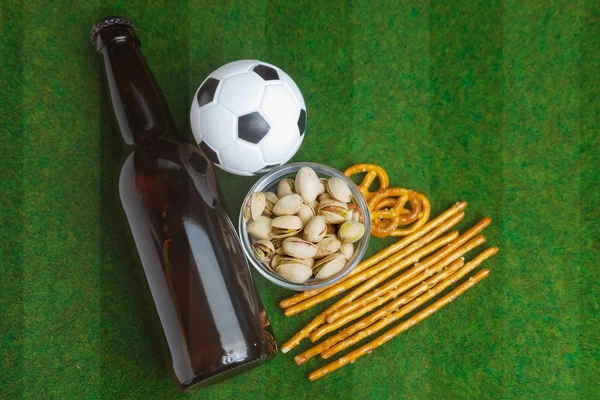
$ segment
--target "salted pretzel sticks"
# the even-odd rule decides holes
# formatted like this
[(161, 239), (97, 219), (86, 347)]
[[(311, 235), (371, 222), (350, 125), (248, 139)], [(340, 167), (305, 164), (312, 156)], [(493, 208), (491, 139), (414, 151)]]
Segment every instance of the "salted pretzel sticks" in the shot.
[[(488, 276), (490, 270), (482, 269), (444, 296), (436, 300), (444, 291), (463, 279), (484, 261), (498, 253), (498, 248), (494, 247), (484, 250), (466, 264), (463, 256), (486, 242), (486, 238), (480, 234), (491, 222), (491, 218), (484, 218), (463, 233), (448, 232), (465, 217), (466, 202), (457, 203), (429, 222), (430, 203), (424, 195), (405, 188), (389, 188), (389, 178), (385, 170), (373, 164), (358, 164), (347, 169), (344, 173), (349, 177), (359, 173), (366, 173), (359, 187), (368, 204), (372, 225), (371, 234), (376, 237), (401, 236), (400, 240), (362, 262), (343, 280), (326, 288), (302, 292), (279, 302), (286, 316), (293, 316), (347, 291), (347, 293), (314, 318), (281, 347), (282, 353), (287, 353), (307, 337), (316, 344), (293, 358), (299, 366), (320, 355), (322, 359), (327, 359), (375, 334), (411, 313), (416, 313), (370, 342), (329, 364), (310, 373), (309, 380), (316, 380), (363, 356), (436, 312)], [(373, 192), (368, 190), (376, 178), (380, 181), (378, 190)], [(418, 309), (430, 301), (434, 302), (418, 312)], [(317, 343), (321, 338), (336, 331), (336, 333)]]

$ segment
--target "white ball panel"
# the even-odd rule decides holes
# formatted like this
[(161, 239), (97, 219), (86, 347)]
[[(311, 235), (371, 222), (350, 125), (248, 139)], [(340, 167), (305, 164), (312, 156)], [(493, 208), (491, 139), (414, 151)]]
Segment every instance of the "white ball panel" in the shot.
[(255, 73), (250, 72), (248, 73), (239, 74), (227, 79), (222, 82), (218, 99), (219, 103), (238, 116), (247, 114), (258, 109), (264, 88), (264, 81)]
[(260, 107), (261, 112), (266, 118), (272, 127), (276, 127), (281, 128), (293, 125), (297, 122), (299, 111), (298, 105), (291, 94), (284, 85), (275, 85), (273, 86), (268, 86), (265, 88)]
[(288, 89), (292, 94), (300, 107), (306, 111), (306, 106), (301, 91), (291, 77), (285, 73), (286, 72), (281, 71), (280, 78)]
[(282, 162), (282, 164), (287, 163), (296, 153), (300, 147), (303, 141), (304, 137), (304, 135), (300, 137), (299, 137), (294, 147), (290, 153), (286, 156)]
[(216, 70), (209, 76), (219, 80), (225, 79), (234, 75), (250, 71), (253, 66), (259, 62), (255, 60), (239, 60), (226, 64), (222, 66)]
[(247, 143), (240, 140), (237, 140), (219, 152), (221, 163), (225, 166), (234, 170), (248, 173), (252, 173), (264, 167), (265, 165), (260, 149), (256, 146)]
[(301, 142), (297, 128), (294, 130), (289, 128), (285, 129), (272, 128), (267, 135), (267, 136), (262, 139), (259, 145), (266, 164), (277, 164), (283, 162), (289, 153), (297, 146), (297, 142)]
[(237, 117), (220, 105), (216, 105), (208, 108), (203, 108), (200, 112), (200, 123), (202, 136), (207, 143), (215, 150), (219, 150), (231, 144), (237, 137)]
[(220, 164), (217, 164), (217, 167), (229, 173), (242, 176), (253, 176), (254, 174), (252, 173), (240, 171), (230, 168)]
[(198, 145), (203, 139), (201, 132), (200, 117), (200, 108), (198, 104), (196, 96), (195, 95), (193, 100), (190, 112), (190, 123), (192, 132), (195, 140)]

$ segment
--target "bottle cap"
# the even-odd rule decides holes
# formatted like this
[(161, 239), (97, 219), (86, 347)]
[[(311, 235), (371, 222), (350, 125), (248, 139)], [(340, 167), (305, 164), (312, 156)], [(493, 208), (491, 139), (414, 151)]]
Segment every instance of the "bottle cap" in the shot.
[(93, 44), (100, 31), (106, 28), (114, 26), (125, 26), (131, 28), (135, 31), (135, 26), (132, 21), (124, 17), (118, 16), (108, 16), (101, 19), (94, 24), (90, 33), (90, 38)]

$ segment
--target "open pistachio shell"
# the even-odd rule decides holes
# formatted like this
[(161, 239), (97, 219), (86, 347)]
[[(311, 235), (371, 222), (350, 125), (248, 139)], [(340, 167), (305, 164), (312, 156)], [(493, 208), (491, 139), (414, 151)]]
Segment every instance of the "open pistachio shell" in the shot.
[(347, 221), (360, 221), (361, 219), (361, 214), (359, 208), (356, 204), (352, 203), (348, 204), (348, 210)]
[(266, 205), (266, 198), (264, 193), (260, 192), (255, 192), (250, 195), (247, 199), (244, 205), (243, 210), (243, 215), (245, 220), (249, 220), (251, 219), (255, 221), (262, 215), (265, 209)]
[(246, 229), (248, 233), (253, 237), (257, 239), (269, 239), (272, 231), (272, 227), (271, 224), (272, 220), (265, 216), (260, 216), (256, 220), (252, 220), (247, 223)]
[(286, 196), (294, 193), (295, 187), (295, 183), (293, 179), (282, 179), (278, 184), (277, 190), (277, 194), (278, 198), (282, 198)]
[(293, 215), (299, 212), (303, 202), (302, 198), (297, 194), (292, 194), (286, 196), (282, 198), (277, 202), (273, 208), (272, 213), (278, 216), (287, 215)]
[(303, 263), (304, 263), (311, 268), (313, 267), (315, 262), (314, 258), (304, 258), (306, 259), (302, 259)]
[(365, 233), (365, 229), (364, 225), (360, 222), (356, 221), (345, 221), (340, 227), (338, 232), (338, 236), (342, 242), (347, 243), (355, 243), (363, 237)]
[(313, 258), (315, 255), (318, 247), (314, 244), (296, 237), (289, 237), (283, 241), (282, 246), (284, 252), (291, 257), (303, 259), (308, 258)]
[(342, 244), (340, 240), (336, 236), (332, 234), (327, 234), (321, 241), (317, 243), (317, 251), (314, 258), (321, 258), (329, 255), (339, 250)]
[(295, 185), (296, 192), (301, 196), (305, 203), (309, 205), (315, 201), (321, 189), (322, 185), (318, 177), (313, 169), (309, 167), (303, 167), (298, 170), (296, 177)]
[(271, 269), (276, 270), (276, 268), (279, 262), (282, 257), (281, 255), (274, 255), (270, 263), (270, 265)]
[(269, 217), (272, 217), (272, 212), (273, 208), (278, 201), (278, 198), (276, 194), (272, 192), (265, 192), (266, 204), (263, 214)]
[(351, 243), (343, 243), (340, 248), (339, 251), (347, 260), (349, 260), (353, 257), (354, 253), (354, 245)]
[(311, 242), (316, 243), (323, 239), (327, 232), (327, 225), (325, 219), (321, 216), (315, 216), (307, 223), (304, 229), (303, 234), (304, 239)]
[(318, 196), (318, 201), (320, 202), (324, 200), (331, 199), (332, 199), (332, 196), (328, 193), (323, 193)]
[(297, 235), (302, 230), (303, 226), (302, 220), (298, 217), (294, 215), (287, 215), (283, 216), (280, 216), (272, 220), (271, 224), (273, 229), (271, 233), (271, 238), (277, 239), (281, 238), (285, 238)]
[(300, 209), (296, 215), (301, 219), (304, 225), (305, 225), (316, 215), (314, 209), (306, 204), (302, 204), (301, 208)]
[(294, 283), (300, 284), (305, 282), (311, 277), (312, 273), (312, 269), (303, 263), (299, 262), (293, 263), (281, 263), (281, 260), (276, 268), (276, 271), (281, 277), (289, 282)]
[(342, 179), (337, 177), (333, 177), (328, 180), (326, 186), (327, 192), (335, 199), (341, 202), (348, 203), (352, 200), (352, 193), (347, 183)]
[(346, 264), (347, 260), (342, 254), (338, 253), (333, 253), (322, 259), (316, 262), (313, 271), (317, 279), (322, 279), (327, 278), (335, 274), (344, 268)]
[(257, 260), (261, 262), (269, 262), (275, 254), (275, 249), (271, 241), (262, 239), (264, 240), (259, 240), (251, 244), (254, 254)]
[(327, 199), (319, 203), (317, 210), (317, 214), (323, 216), (327, 223), (334, 224), (338, 224), (346, 221), (348, 213), (348, 208), (347, 204), (331, 199)]

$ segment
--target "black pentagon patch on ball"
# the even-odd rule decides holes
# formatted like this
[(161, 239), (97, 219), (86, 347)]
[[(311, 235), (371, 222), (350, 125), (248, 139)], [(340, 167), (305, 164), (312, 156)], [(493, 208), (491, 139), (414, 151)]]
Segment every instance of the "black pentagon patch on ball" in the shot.
[[(194, 171), (200, 174), (205, 174), (208, 168), (208, 162), (206, 159), (196, 152), (195, 152), (190, 156), (189, 161)], [(204, 144), (204, 142), (201, 143)]]
[(197, 94), (197, 100), (200, 107), (212, 102), (214, 98), (215, 93), (219, 83), (219, 80), (212, 78), (208, 78), (205, 82), (201, 87)]
[(299, 128), (300, 136), (304, 135), (306, 126), (306, 113), (304, 109), (301, 109), (300, 112), (299, 118), (297, 124)]
[(203, 152), (213, 163), (218, 164), (219, 164), (219, 161), (217, 153), (209, 146), (203, 141), (198, 145)]
[(268, 123), (259, 112), (252, 112), (252, 113), (239, 117), (238, 124), (238, 137), (241, 139), (251, 143), (256, 144), (260, 142), (264, 136), (266, 136), (270, 129), (270, 125)]
[(266, 81), (273, 80), (278, 80), (279, 76), (277, 72), (274, 68), (264, 65), (257, 65), (253, 70), (253, 71)]

